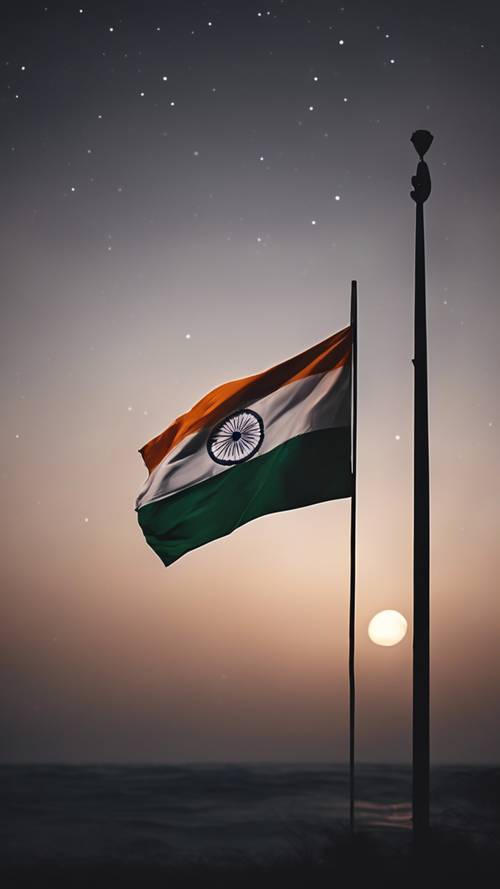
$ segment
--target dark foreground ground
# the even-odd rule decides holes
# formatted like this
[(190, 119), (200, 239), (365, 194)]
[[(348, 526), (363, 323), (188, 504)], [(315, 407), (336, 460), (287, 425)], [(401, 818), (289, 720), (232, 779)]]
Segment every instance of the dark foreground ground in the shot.
[(296, 764), (185, 765), (175, 766), (0, 766), (0, 882), (9, 889), (94, 889), (133, 889), (217, 886), (221, 889), (318, 887), (451, 889), (462, 886), (474, 889), (498, 885), (500, 870), (500, 769), (496, 767), (439, 767), (432, 771), (431, 830), (427, 847), (416, 855), (411, 836), (411, 772), (406, 766), (360, 766), (357, 775), (355, 838), (348, 833), (348, 775), (344, 766)]
[(335, 887), (381, 889), (451, 889), (462, 886), (477, 889), (497, 885), (500, 871), (500, 854), (498, 849), (485, 849), (452, 834), (435, 834), (431, 836), (427, 852), (416, 855), (410, 848), (398, 849), (380, 839), (360, 836), (351, 840), (346, 836), (330, 837), (319, 860), (310, 856), (307, 847), (302, 848), (298, 837), (296, 851), (280, 861), (258, 864), (241, 856), (226, 859), (150, 866), (145, 863), (124, 865), (106, 863), (89, 865), (75, 863), (63, 865), (43, 864), (0, 868), (0, 877), (3, 886), (19, 889), (38, 889), (45, 886), (54, 889), (88, 889), (95, 887), (114, 889), (169, 889), (214, 886), (224, 889), (265, 889), (279, 887), (310, 889), (331, 889)]

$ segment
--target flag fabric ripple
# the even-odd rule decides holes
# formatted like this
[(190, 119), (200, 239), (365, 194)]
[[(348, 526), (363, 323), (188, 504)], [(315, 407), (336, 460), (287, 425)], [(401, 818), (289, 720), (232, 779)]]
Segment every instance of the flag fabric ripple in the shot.
[(138, 520), (147, 541), (165, 564), (169, 565), (191, 550), (230, 533), (242, 525), (260, 516), (328, 500), (350, 497), (352, 492), (351, 455), (351, 374), (352, 330), (348, 327), (304, 352), (259, 374), (223, 384), (202, 398), (191, 410), (177, 418), (170, 426), (140, 450), (149, 474), (136, 502)]

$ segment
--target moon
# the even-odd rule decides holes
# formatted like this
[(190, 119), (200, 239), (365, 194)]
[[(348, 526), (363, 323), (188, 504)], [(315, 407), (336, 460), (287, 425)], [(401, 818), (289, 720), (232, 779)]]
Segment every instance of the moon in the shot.
[(368, 629), (368, 634), (371, 641), (378, 645), (386, 647), (393, 646), (402, 641), (406, 634), (408, 626), (406, 619), (401, 613), (395, 610), (384, 610), (374, 615), (369, 624)]

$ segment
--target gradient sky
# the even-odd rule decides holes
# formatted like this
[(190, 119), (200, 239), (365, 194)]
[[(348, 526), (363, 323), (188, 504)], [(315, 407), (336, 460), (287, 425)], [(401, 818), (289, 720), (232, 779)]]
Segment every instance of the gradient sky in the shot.
[(499, 427), (498, 168), (499, 10), (494, 2), (307, 2), (51, 2), (19, 3), (2, 12), (1, 65), (2, 412), (2, 715), (0, 758), (5, 761), (343, 760), (347, 759), (347, 635), (349, 501), (338, 501), (261, 519), (165, 568), (144, 541), (132, 506), (146, 474), (137, 449), (218, 383), (265, 369), (348, 324), (350, 279), (359, 281), (359, 569), (357, 629), (358, 755), (361, 760), (409, 760), (411, 732), (411, 638), (390, 650), (374, 646), (367, 638), (367, 623), (377, 610), (396, 607), (411, 620), (413, 204), (408, 194), (417, 159), (409, 140), (414, 128), (429, 128), (436, 137), (428, 156), (434, 189), (426, 207), (428, 286), (432, 513), (432, 760), (489, 762), (498, 756)]

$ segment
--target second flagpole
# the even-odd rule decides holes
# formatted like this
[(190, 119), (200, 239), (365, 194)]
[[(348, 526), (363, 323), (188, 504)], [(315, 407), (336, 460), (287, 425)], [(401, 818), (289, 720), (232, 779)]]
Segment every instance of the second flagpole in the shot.
[(415, 273), (414, 342), (414, 553), (413, 674), (413, 829), (415, 845), (418, 851), (426, 846), (429, 830), (429, 775), (430, 771), (429, 726), (429, 691), (430, 687), (429, 648), (429, 573), (430, 551), (429, 496), (429, 443), (426, 296), (425, 273), (424, 204), (431, 192), (431, 180), (427, 165), (423, 159), (434, 138), (429, 131), (419, 130), (413, 133), (411, 140), (419, 156), (416, 175), (412, 179), (413, 188), (411, 196), (416, 206)]
[(351, 835), (354, 833), (355, 821), (355, 609), (356, 599), (355, 595), (356, 587), (356, 499), (357, 477), (357, 281), (351, 281), (351, 296), (350, 319), (352, 335), (351, 387), (352, 401), (352, 483), (351, 506), (350, 541), (350, 587), (349, 610), (349, 785), (350, 803), (349, 818)]

